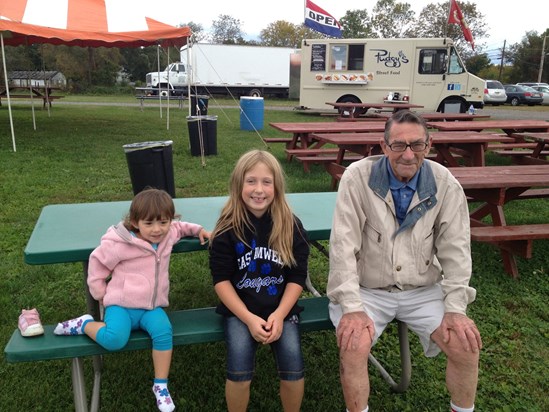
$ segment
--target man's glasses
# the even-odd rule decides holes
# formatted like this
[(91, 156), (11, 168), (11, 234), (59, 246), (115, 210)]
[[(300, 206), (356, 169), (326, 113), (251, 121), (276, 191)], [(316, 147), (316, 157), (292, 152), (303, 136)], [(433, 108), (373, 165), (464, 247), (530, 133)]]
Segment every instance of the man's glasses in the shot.
[(404, 152), (409, 147), (414, 152), (421, 152), (425, 150), (428, 144), (427, 142), (414, 142), (410, 144), (408, 144), (400, 142), (396, 142), (391, 144), (387, 144), (388, 147), (394, 152)]

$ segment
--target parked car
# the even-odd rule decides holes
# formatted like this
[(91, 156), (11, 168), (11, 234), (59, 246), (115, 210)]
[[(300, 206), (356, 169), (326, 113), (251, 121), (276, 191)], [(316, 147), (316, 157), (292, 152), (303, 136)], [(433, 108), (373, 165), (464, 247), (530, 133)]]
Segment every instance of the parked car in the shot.
[(517, 84), (517, 85), (533, 87), (534, 86), (545, 86), (549, 87), (549, 84), (545, 83), (533, 82), (520, 82), (515, 84)]
[(526, 104), (530, 106), (536, 105), (540, 105), (543, 99), (542, 94), (538, 92), (530, 87), (510, 84), (504, 85), (507, 96), (507, 102), (514, 106), (517, 106), (521, 104)]
[(485, 80), (484, 99), (484, 103), (487, 104), (498, 105), (503, 104), (507, 101), (507, 97), (504, 86), (499, 81), (495, 80)]
[(533, 89), (537, 91), (542, 93), (543, 99), (542, 104), (545, 105), (549, 105), (549, 86), (532, 86)]

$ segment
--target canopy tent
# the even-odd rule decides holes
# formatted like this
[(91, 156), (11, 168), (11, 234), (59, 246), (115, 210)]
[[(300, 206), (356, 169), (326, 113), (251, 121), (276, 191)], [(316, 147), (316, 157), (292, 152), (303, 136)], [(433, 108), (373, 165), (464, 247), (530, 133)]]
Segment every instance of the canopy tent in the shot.
[[(136, 9), (130, 0), (11, 0), (0, 2), (0, 38), (6, 85), (8, 85), (4, 45), (28, 45), (40, 43), (86, 47), (136, 47), (158, 45), (163, 47), (174, 46), (179, 48), (187, 43), (187, 38), (192, 34), (189, 27), (176, 28), (147, 17), (142, 11)], [(8, 105), (13, 147), (15, 152), (15, 137), (9, 95), (8, 91)]]

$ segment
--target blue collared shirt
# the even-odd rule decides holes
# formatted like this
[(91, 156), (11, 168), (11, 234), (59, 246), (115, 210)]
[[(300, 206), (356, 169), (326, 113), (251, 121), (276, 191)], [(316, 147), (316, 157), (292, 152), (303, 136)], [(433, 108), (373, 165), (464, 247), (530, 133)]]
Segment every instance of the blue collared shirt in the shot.
[(409, 182), (403, 182), (397, 179), (391, 167), (390, 162), (386, 162), (389, 175), (389, 185), (395, 205), (396, 215), (397, 219), (400, 225), (404, 220), (413, 196), (416, 191), (420, 171), (417, 172)]

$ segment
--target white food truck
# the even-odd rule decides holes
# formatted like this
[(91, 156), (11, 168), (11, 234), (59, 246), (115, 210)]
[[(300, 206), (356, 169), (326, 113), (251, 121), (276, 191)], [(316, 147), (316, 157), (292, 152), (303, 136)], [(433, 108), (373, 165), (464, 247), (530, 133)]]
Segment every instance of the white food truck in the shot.
[(342, 102), (367, 103), (388, 101), (397, 102), (407, 102), (424, 106), (421, 111), (457, 112), (465, 113), (471, 105), (475, 108), (483, 108), (484, 80), (468, 72), (451, 40), (447, 38), (395, 38), (393, 39), (319, 39), (303, 40), (301, 52), (300, 101), (300, 109), (324, 110), (329, 108), (325, 102)]

